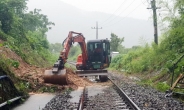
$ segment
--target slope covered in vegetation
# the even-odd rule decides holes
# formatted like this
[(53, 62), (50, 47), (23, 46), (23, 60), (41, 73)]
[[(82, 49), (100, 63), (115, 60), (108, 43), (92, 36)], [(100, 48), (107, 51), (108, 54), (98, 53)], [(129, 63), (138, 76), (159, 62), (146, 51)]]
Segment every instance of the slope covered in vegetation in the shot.
[[(135, 73), (139, 73), (143, 76), (146, 75), (150, 76), (150, 74), (154, 73), (154, 75), (150, 78), (147, 77), (147, 82), (151, 85), (155, 86), (159, 89), (165, 91), (163, 90), (168, 89), (169, 85), (171, 81), (171, 74), (173, 70), (174, 69), (175, 70), (175, 74), (174, 75), (176, 79), (180, 73), (183, 73), (183, 69), (184, 59), (181, 59), (175, 67), (176, 68), (173, 68), (176, 63), (184, 54), (184, 13), (183, 9), (184, 3), (182, 0), (172, 0), (172, 4), (173, 2), (175, 4), (171, 7), (168, 7), (170, 3), (163, 1), (165, 0), (160, 0), (159, 4), (163, 6), (162, 8), (166, 8), (170, 10), (168, 15), (163, 18), (162, 23), (165, 22), (169, 23), (169, 27), (166, 28), (165, 31), (161, 37), (160, 35), (161, 38), (158, 45), (157, 46), (154, 42), (150, 45), (146, 44), (143, 46), (141, 46), (136, 49), (128, 50), (130, 51), (126, 54), (121, 54), (112, 60), (111, 67), (112, 68), (118, 70), (124, 71), (124, 72), (132, 74)], [(178, 12), (179, 9), (179, 14)]]
[[(12, 79), (16, 86), (20, 91), (29, 91), (29, 89), (35, 90), (35, 86), (37, 88), (38, 86), (42, 87), (37, 83), (42, 82), (40, 73), (43, 73), (45, 67), (49, 67), (54, 63), (58, 56), (53, 55), (49, 50), (51, 45), (57, 45), (55, 44), (50, 44), (47, 40), (46, 33), (51, 27), (55, 23), (50, 22), (48, 19), (46, 15), (40, 14), (41, 10), (37, 9), (32, 10), (34, 11), (27, 12), (28, 8), (26, 6), (26, 1), (28, 0), (1, 0), (0, 3), (0, 72), (1, 70), (0, 75), (7, 75)], [(33, 75), (35, 74), (36, 76)]]

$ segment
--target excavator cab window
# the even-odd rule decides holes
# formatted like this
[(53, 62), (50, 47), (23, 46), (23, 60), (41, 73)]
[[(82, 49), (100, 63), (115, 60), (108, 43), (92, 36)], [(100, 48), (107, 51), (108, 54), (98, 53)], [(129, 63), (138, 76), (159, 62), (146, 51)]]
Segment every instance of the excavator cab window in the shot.
[(104, 50), (103, 52), (103, 50), (102, 43), (100, 42), (90, 42), (89, 44), (88, 42), (87, 49), (88, 47), (88, 52), (89, 60), (93, 62), (103, 62), (101, 61), (102, 59)]

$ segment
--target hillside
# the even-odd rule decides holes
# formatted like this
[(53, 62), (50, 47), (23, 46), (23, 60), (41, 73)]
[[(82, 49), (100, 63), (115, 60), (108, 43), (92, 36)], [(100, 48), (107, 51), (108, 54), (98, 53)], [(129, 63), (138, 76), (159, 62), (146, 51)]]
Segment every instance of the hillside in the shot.
[[(3, 59), (3, 61), (10, 61), (10, 64), (4, 65), (4, 68), (2, 67), (2, 63), (0, 60), (0, 68), (1, 68), (5, 69), (6, 69), (5, 66), (9, 67), (8, 68), (8, 70), (5, 70), (6, 74), (12, 79), (17, 88), (20, 92), (26, 91), (27, 92), (58, 92), (63, 90), (66, 88), (78, 89), (78, 86), (90, 85), (90, 82), (89, 82), (83, 78), (79, 78), (78, 76), (74, 74), (72, 70), (67, 68), (68, 82), (69, 84), (66, 86), (55, 85), (51, 84), (47, 84), (43, 82), (44, 71), (52, 68), (43, 68), (36, 66), (31, 65), (25, 62), (23, 59), (10, 49), (5, 47), (0, 47), (0, 59)], [(19, 66), (17, 67), (16, 68), (13, 64), (15, 63), (13, 61), (19, 62)], [(2, 40), (0, 40), (0, 45), (2, 42)]]

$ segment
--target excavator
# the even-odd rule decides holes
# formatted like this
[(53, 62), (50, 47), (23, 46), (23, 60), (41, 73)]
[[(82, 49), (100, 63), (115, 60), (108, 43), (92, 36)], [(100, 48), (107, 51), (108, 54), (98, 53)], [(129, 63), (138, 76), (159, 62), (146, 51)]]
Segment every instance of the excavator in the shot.
[(82, 53), (78, 55), (76, 65), (76, 72), (78, 76), (99, 76), (99, 80), (103, 82), (107, 81), (108, 80), (107, 75), (108, 77), (107, 70), (104, 69), (107, 68), (108, 68), (110, 64), (111, 60), (110, 47), (110, 43), (108, 39), (94, 40), (89, 40), (86, 45), (85, 38), (82, 33), (78, 33), (76, 32), (70, 31), (67, 38), (63, 41), (63, 50), (62, 50), (58, 59), (55, 63), (52, 69), (53, 70), (46, 70), (44, 74), (44, 78), (43, 78), (45, 83), (57, 84), (62, 85), (67, 85), (67, 75), (66, 71), (65, 66), (64, 66), (67, 61), (69, 52), (72, 45), (76, 42), (80, 45), (81, 51)]

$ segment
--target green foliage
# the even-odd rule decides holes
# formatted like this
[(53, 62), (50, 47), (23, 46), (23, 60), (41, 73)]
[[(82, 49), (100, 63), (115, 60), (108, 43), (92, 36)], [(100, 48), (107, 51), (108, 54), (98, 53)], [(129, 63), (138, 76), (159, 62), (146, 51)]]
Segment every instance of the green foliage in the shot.
[(12, 64), (13, 67), (18, 68), (19, 66), (19, 62), (17, 61), (13, 61)]
[(7, 33), (6, 35), (1, 29), (0, 32), (0, 39), (6, 41), (8, 37)]
[[(54, 56), (49, 51), (49, 44), (46, 38), (46, 32), (50, 29), (52, 25), (56, 25), (54, 23), (49, 21), (46, 15), (40, 14), (41, 10), (39, 9), (35, 9), (29, 13), (25, 13), (27, 9), (26, 4), (26, 0), (1, 0), (0, 3), (0, 39), (4, 40), (3, 46), (9, 48), (15, 52), (20, 56), (28, 63), (33, 65), (44, 66), (48, 66), (52, 64), (56, 60)], [(14, 62), (13, 66), (18, 67), (18, 63)]]
[[(129, 73), (133, 73), (147, 71), (150, 65), (153, 65), (154, 62), (152, 62), (153, 60), (155, 57), (153, 57), (153, 59), (151, 59), (149, 58), (153, 56), (153, 54), (154, 54), (152, 49), (148, 46), (144, 47), (135, 49), (133, 49), (126, 54), (121, 55), (116, 58), (115, 57), (112, 61), (112, 64), (114, 63), (115, 68), (118, 69), (123, 70)], [(109, 66), (113, 67), (113, 65), (111, 65)]]
[(78, 56), (78, 55), (82, 53), (81, 50), (80, 46), (78, 45), (74, 46), (73, 45), (70, 49), (69, 56), (68, 55), (69, 60), (74, 61), (76, 61)]
[(151, 86), (152, 88), (153, 84), (153, 83), (151, 79), (143, 79), (139, 82), (138, 83), (139, 85), (146, 86)]
[(122, 45), (121, 45), (124, 40), (124, 38), (118, 38), (118, 36), (113, 33), (111, 33), (111, 38), (109, 39), (111, 39), (110, 43), (111, 47), (111, 51), (118, 51), (119, 48), (121, 50), (123, 48)]
[[(183, 73), (184, 59), (178, 62), (178, 61), (182, 55), (184, 55), (184, 26), (184, 14), (183, 7), (184, 2), (181, 0), (176, 0), (176, 2), (172, 1), (173, 2), (175, 7), (169, 7), (169, 3), (165, 3), (164, 0), (161, 0), (163, 5), (164, 2), (166, 7), (162, 7), (169, 9), (170, 14), (168, 14), (163, 21), (167, 20), (167, 24), (168, 22), (170, 27), (166, 30), (165, 31), (162, 36), (160, 36), (162, 40), (160, 41), (159, 45), (154, 44), (153, 42), (150, 46), (146, 43), (140, 47), (136, 48), (129, 49), (128, 53), (120, 55), (113, 59), (111, 64), (110, 67), (115, 69), (118, 70), (124, 71), (128, 73), (141, 73), (139, 74), (148, 73), (153, 73), (156, 71), (165, 70), (160, 74), (155, 74), (157, 75), (148, 80), (145, 80), (141, 83), (147, 84), (145, 85), (153, 86), (161, 91), (166, 91), (169, 87), (167, 83), (162, 81), (164, 80), (168, 81), (166, 80), (170, 81), (170, 79), (164, 79), (165, 75), (172, 72), (173, 65), (177, 62), (179, 63), (174, 67), (175, 71), (174, 78), (176, 79), (180, 73)], [(179, 14), (175, 14), (171, 13), (172, 11), (173, 10), (179, 10)]]
[(170, 86), (164, 82), (158, 82), (155, 86), (156, 89), (161, 91), (164, 92), (167, 90), (169, 90)]
[(74, 90), (70, 87), (66, 89), (67, 94), (68, 93), (70, 93)]
[(42, 87), (37, 91), (42, 92), (46, 92), (53, 93), (58, 90), (58, 87), (54, 86), (50, 86), (52, 87)]
[(1, 56), (0, 54), (0, 60), (1, 58), (0, 63), (0, 70), (3, 65), (3, 67), (4, 71), (10, 67), (18, 68), (19, 66), (19, 62), (15, 60), (8, 58), (4, 57), (6, 56)]
[(22, 81), (20, 82), (15, 84), (16, 88), (21, 92), (28, 91), (29, 88), (30, 90), (30, 83), (28, 82)]
[(50, 52), (54, 53), (58, 53), (59, 54), (63, 48), (62, 44), (60, 43), (56, 43), (54, 44), (50, 44), (49, 47)]
[(0, 0), (0, 40), (3, 40), (3, 43), (0, 43), (0, 47), (2, 51), (4, 51), (9, 50), (7, 52), (8, 56), (6, 56), (0, 53), (0, 75), (7, 75), (12, 79), (15, 84), (16, 87), (19, 91), (20, 92), (25, 95), (25, 93), (29, 91), (32, 87), (29, 82), (24, 81), (15, 76), (15, 74), (11, 71), (12, 67), (17, 68), (19, 67), (20, 63), (17, 58), (9, 58), (9, 56), (11, 57), (15, 57), (13, 53), (8, 53), (10, 49), (16, 53), (19, 56), (26, 62), (29, 64), (34, 65), (41, 67), (51, 66), (55, 62), (58, 57), (58, 55), (53, 54), (49, 51), (50, 45), (46, 37), (46, 33), (51, 27), (55, 23), (50, 22), (47, 17), (46, 15), (40, 14), (41, 10), (37, 9), (35, 9), (27, 14), (27, 10), (26, 4), (27, 0)]
[(123, 59), (124, 55), (117, 55), (116, 57), (112, 59), (110, 66), (112, 68), (116, 69), (116, 70), (120, 69), (121, 65), (122, 67), (121, 63), (122, 59)]
[(9, 106), (12, 102), (8, 100), (7, 103)]
[(51, 28), (50, 26), (52, 25), (56, 25), (52, 22), (49, 22), (47, 16), (42, 14), (40, 14), (41, 10), (42, 9), (34, 9), (34, 11), (30, 11), (30, 12), (25, 14), (24, 17), (25, 20), (23, 22), (25, 30), (30, 31), (36, 31), (37, 29), (41, 29), (40, 33), (41, 32), (44, 33), (48, 31), (48, 29), (52, 29)]

